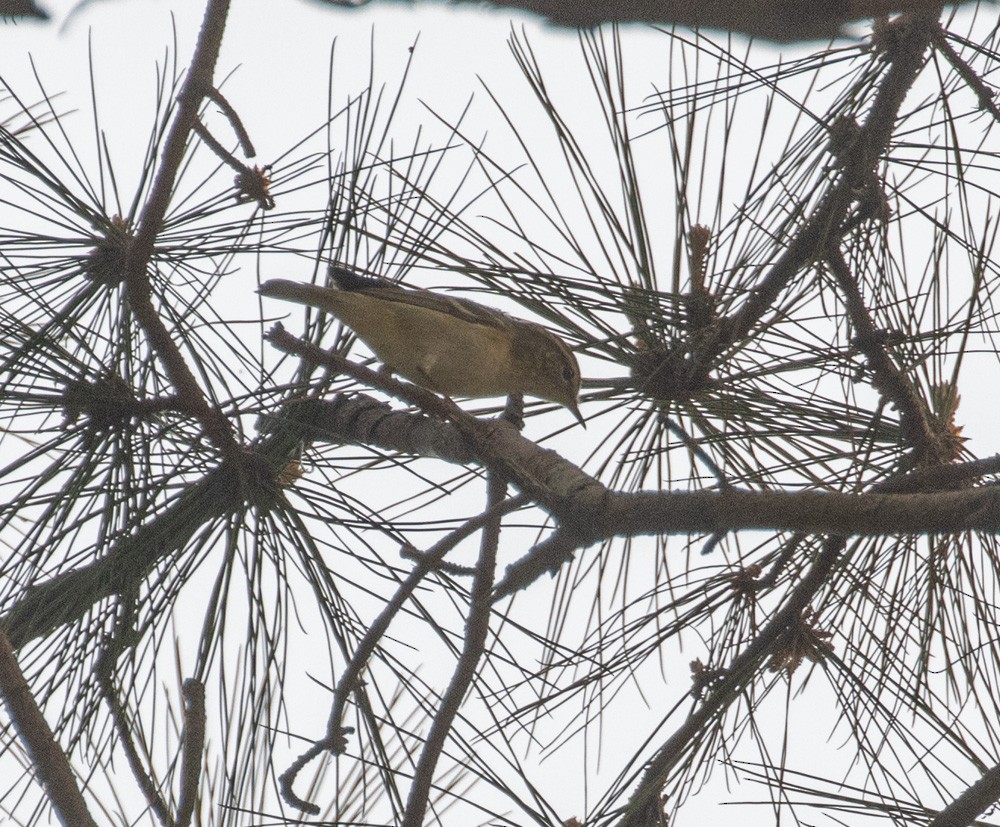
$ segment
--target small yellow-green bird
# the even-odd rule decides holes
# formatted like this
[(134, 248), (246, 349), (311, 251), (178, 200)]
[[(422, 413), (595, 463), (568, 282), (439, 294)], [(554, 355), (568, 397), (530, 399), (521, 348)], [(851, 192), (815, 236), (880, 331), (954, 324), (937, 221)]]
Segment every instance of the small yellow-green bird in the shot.
[(330, 287), (277, 279), (264, 282), (258, 290), (261, 295), (309, 305), (330, 313), (353, 330), (388, 368), (418, 385), (447, 396), (479, 398), (525, 393), (567, 407), (583, 423), (577, 402), (581, 378), (577, 360), (563, 341), (541, 326), (474, 302), (420, 289), (405, 289), (385, 280), (362, 276), (344, 267), (332, 264), (329, 269)]

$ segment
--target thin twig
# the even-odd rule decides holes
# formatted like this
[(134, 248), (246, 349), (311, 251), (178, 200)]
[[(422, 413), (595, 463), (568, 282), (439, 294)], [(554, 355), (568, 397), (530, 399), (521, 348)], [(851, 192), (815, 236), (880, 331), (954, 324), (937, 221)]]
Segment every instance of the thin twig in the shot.
[(932, 452), (935, 442), (935, 430), (931, 422), (929, 409), (917, 392), (912, 382), (894, 363), (883, 345), (858, 287), (857, 281), (839, 247), (830, 250), (826, 256), (830, 272), (842, 292), (846, 311), (855, 330), (854, 344), (867, 360), (872, 372), (872, 387), (897, 408), (903, 435), (916, 453), (922, 455)]
[(178, 810), (175, 827), (189, 827), (198, 798), (198, 794), (204, 750), (206, 729), (205, 688), (201, 682), (192, 678), (184, 681), (182, 692), (185, 702), (185, 716), (182, 740), (182, 757), (180, 775), (180, 790)]
[[(450, 683), (442, 698), (418, 761), (402, 821), (401, 827), (421, 827), (429, 802), (429, 796), (436, 768), (456, 716), (470, 685), (476, 677), (478, 664), (485, 650), (492, 608), (491, 593), (494, 581), (501, 522), (501, 515), (497, 514), (484, 526), (476, 575), (472, 583), (470, 606), (464, 635), (463, 646)], [(504, 501), (506, 481), (493, 471), (488, 479), (487, 512), (491, 511)]]
[(947, 39), (947, 34), (939, 25), (934, 41), (934, 45), (944, 56), (977, 97), (980, 108), (990, 113), (996, 121), (1000, 121), (1000, 109), (996, 102), (997, 91), (988, 85), (957, 52)]
[(178, 173), (185, 156), (188, 137), (196, 122), (199, 108), (206, 93), (212, 86), (212, 79), (228, 14), (230, 0), (209, 0), (199, 38), (184, 85), (179, 95), (176, 115), (165, 140), (158, 170), (149, 195), (138, 219), (136, 233), (127, 248), (124, 267), (124, 279), (130, 308), (164, 367), (171, 382), (186, 405), (200, 421), (209, 440), (230, 461), (240, 467), (244, 458), (225, 416), (208, 402), (198, 383), (152, 302), (152, 291), (147, 270), (157, 236), (163, 224)]
[(192, 127), (192, 129), (213, 153), (228, 166), (235, 171), (242, 174), (248, 169), (248, 165), (236, 158), (221, 144), (201, 121), (196, 119)]
[(124, 753), (133, 777), (149, 808), (163, 827), (173, 827), (174, 823), (167, 803), (161, 794), (151, 773), (147, 772), (133, 739), (130, 721), (118, 698), (111, 677), (111, 663), (110, 650), (106, 650), (98, 664), (97, 673), (98, 683), (110, 712), (111, 720), (117, 734), (117, 745)]
[(357, 646), (349, 664), (345, 668), (336, 687), (326, 735), (298, 758), (279, 778), (280, 793), (286, 802), (311, 815), (318, 815), (320, 811), (318, 807), (300, 798), (294, 793), (293, 786), (298, 774), (312, 759), (325, 752), (341, 753), (346, 745), (346, 734), (353, 730), (341, 726), (348, 697), (356, 688), (359, 677), (392, 621), (426, 575), (437, 567), (447, 553), (466, 537), (526, 504), (529, 498), (521, 495), (497, 503), (482, 514), (469, 520), (415, 559), (417, 564), (374, 620)]
[(793, 624), (798, 622), (804, 609), (809, 606), (818, 590), (824, 586), (840, 558), (844, 543), (843, 538), (830, 538), (808, 572), (790, 593), (781, 607), (741, 653), (736, 656), (713, 684), (703, 703), (688, 718), (660, 747), (649, 762), (637, 789), (631, 796), (617, 827), (645, 827), (649, 813), (659, 806), (659, 796), (671, 773), (682, 759), (690, 745), (702, 737), (714, 721), (755, 677), (771, 652), (775, 641)]
[(216, 87), (212, 86), (205, 93), (208, 98), (218, 105), (231, 125), (246, 157), (254, 158), (256, 154), (253, 144), (245, 127), (235, 109)]

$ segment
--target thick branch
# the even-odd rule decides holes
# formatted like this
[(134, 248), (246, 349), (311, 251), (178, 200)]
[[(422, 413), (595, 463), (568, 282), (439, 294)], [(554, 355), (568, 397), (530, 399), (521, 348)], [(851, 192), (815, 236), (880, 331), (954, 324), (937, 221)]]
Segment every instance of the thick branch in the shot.
[(723, 492), (610, 492), (601, 500), (571, 503), (561, 515), (565, 522), (553, 536), (510, 566), (497, 588), (497, 599), (529, 586), (545, 572), (552, 572), (572, 557), (573, 551), (612, 537), (643, 535), (690, 534), (713, 534), (752, 529), (849, 536), (876, 536), (975, 531), (991, 534), (1000, 533), (1000, 487), (923, 494), (844, 493), (807, 491), (791, 492), (753, 492), (730, 490)]
[(989, 770), (929, 823), (928, 827), (965, 827), (974, 823), (977, 817), (1000, 800), (1000, 763)]
[(63, 625), (77, 621), (86, 615), (94, 605), (107, 598), (136, 588), (154, 567), (186, 547), (190, 540), (207, 524), (245, 505), (246, 495), (234, 473), (224, 468), (211, 472), (181, 495), (175, 503), (131, 535), (114, 544), (105, 556), (87, 565), (59, 575), (40, 585), (29, 587), (21, 598), (0, 620), (0, 628), (5, 631), (13, 647), (17, 650), (33, 639), (46, 635)]
[[(556, 453), (543, 449), (501, 422), (484, 422), (447, 406), (441, 410), (470, 442), (471, 449), (488, 466), (492, 460), (516, 485), (569, 527), (580, 546), (613, 536), (665, 533), (711, 533), (751, 529), (766, 529), (851, 536), (924, 533), (975, 530), (993, 534), (1000, 526), (1000, 490), (989, 488), (921, 494), (862, 493), (856, 494), (809, 491), (787, 492), (612, 492)], [(330, 365), (414, 403), (442, 405), (442, 400), (418, 388), (400, 383), (289, 336), (280, 340), (280, 347)], [(996, 463), (990, 460), (972, 467), (972, 474), (987, 473)], [(895, 482), (905, 487), (907, 477)], [(565, 545), (559, 545), (561, 555), (566, 553)], [(516, 563), (507, 572), (510, 579)]]
[(299, 442), (326, 444), (353, 444), (370, 445), (384, 451), (436, 458), (452, 463), (465, 464), (475, 462), (477, 458), (468, 443), (454, 427), (439, 419), (392, 408), (388, 403), (364, 394), (340, 394), (332, 398), (311, 397), (289, 401), (278, 414), (262, 416), (257, 426), (262, 434), (296, 434), (291, 444)]
[(992, 534), (1000, 531), (1000, 487), (991, 486), (978, 489), (921, 494), (844, 493), (807, 491), (789, 492), (647, 492), (610, 494), (604, 511), (594, 512), (592, 526), (597, 532), (597, 538), (643, 534), (708, 533), (755, 529), (853, 536), (876, 536), (975, 531)]
[[(842, 28), (848, 23), (900, 12), (937, 11), (941, 6), (940, 0), (616, 0), (612, 3), (590, 0), (582, 3), (575, 0), (488, 0), (494, 6), (524, 10), (537, 14), (556, 25), (574, 27), (590, 27), (605, 23), (645, 23), (686, 26), (727, 30), (781, 42), (834, 38), (842, 34)], [(357, 5), (364, 0), (330, 0), (340, 5)], [(479, 6), (482, 0), (453, 0), (453, 2), (474, 2)]]
[(64, 827), (94, 827), (95, 823), (91, 816), (75, 779), (67, 757), (58, 744), (33, 695), (20, 669), (8, 638), (0, 628), (0, 694), (19, 736), (27, 748), (35, 773)]

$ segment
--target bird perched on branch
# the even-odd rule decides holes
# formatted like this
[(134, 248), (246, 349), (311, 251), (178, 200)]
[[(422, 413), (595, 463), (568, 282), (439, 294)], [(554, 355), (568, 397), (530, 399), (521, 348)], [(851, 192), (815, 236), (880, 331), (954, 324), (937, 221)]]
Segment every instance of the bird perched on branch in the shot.
[(425, 388), (448, 396), (477, 398), (518, 394), (526, 394), (567, 407), (582, 424), (578, 403), (580, 373), (576, 358), (563, 341), (541, 326), (474, 302), (420, 289), (406, 289), (386, 280), (362, 276), (344, 267), (332, 264), (329, 270), (330, 287), (277, 279), (263, 283), (258, 292), (263, 296), (297, 302), (326, 311), (351, 328), (389, 369)]

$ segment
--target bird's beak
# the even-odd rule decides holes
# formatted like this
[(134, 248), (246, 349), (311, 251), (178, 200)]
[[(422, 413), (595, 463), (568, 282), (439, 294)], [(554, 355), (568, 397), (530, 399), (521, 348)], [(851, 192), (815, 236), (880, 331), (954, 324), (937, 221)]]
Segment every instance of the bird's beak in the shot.
[(586, 422), (579, 409), (578, 403), (575, 401), (570, 404), (565, 405), (573, 414), (579, 423), (586, 429)]

